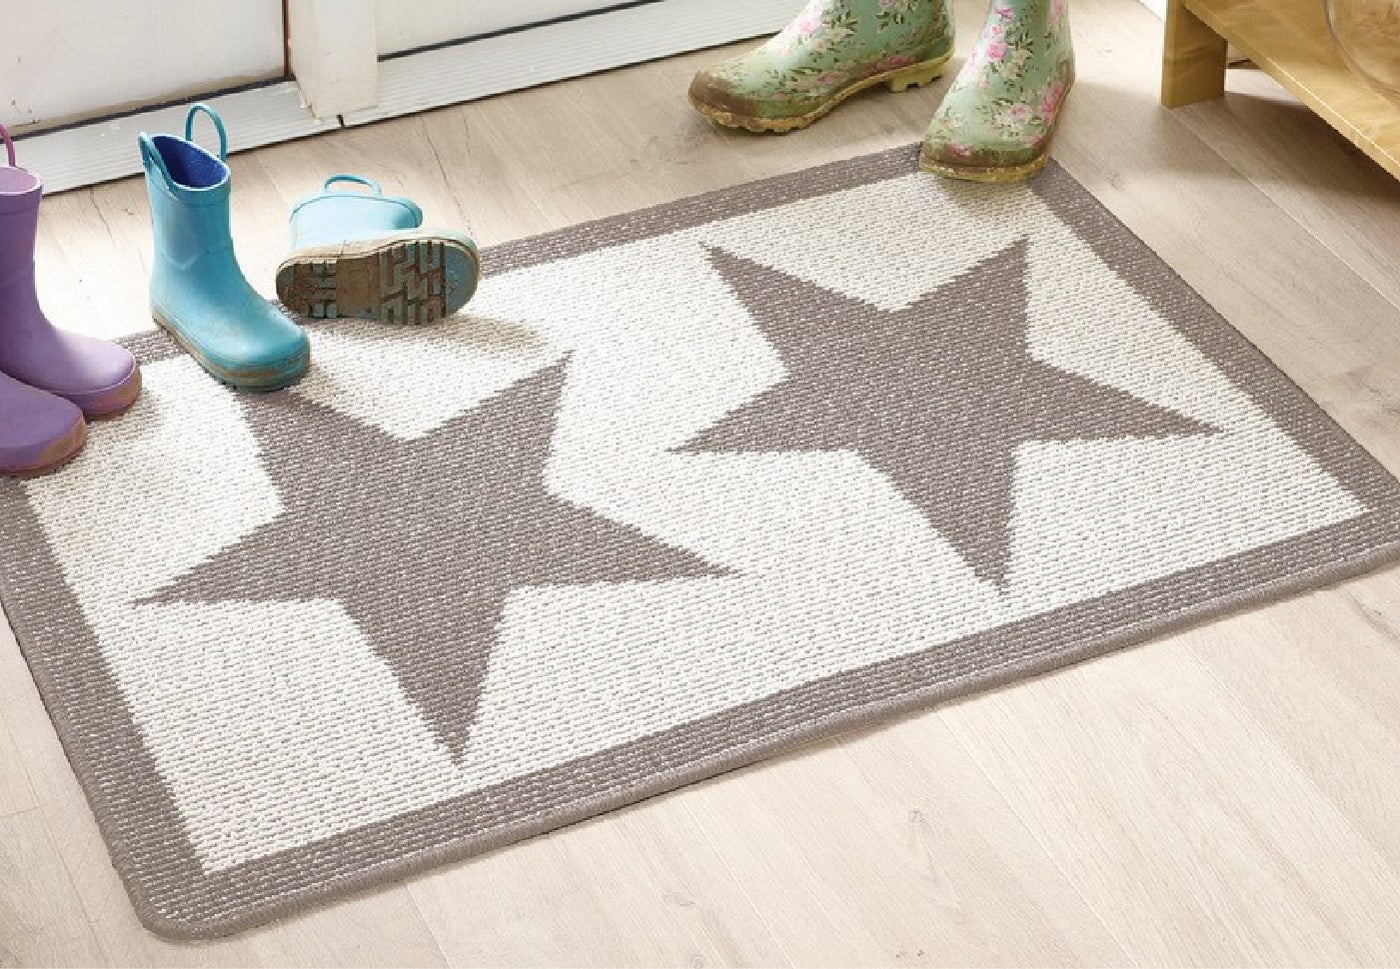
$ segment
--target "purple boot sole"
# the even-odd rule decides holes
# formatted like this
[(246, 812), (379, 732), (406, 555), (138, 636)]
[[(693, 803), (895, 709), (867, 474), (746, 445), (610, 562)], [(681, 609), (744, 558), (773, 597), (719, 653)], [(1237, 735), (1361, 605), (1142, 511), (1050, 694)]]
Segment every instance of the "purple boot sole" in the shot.
[(83, 414), (76, 405), (64, 399), (26, 385), (0, 373), (0, 474), (14, 476), (32, 476), (52, 470), (72, 459), (83, 449), (87, 436), (87, 427)]

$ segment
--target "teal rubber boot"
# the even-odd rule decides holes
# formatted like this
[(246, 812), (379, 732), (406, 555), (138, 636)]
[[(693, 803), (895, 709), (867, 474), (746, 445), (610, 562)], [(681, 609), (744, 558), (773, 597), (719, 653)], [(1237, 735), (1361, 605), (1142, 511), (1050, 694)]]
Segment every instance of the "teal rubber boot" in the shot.
[[(376, 182), (354, 175), (333, 175), (324, 182), (321, 191), (296, 202), (290, 217), (292, 252), (277, 270), (276, 285), (279, 298), (293, 312), (313, 318), (362, 317), (390, 323), (419, 324), (434, 322), (460, 310), (474, 294), (480, 275), (480, 259), (475, 243), (461, 232), (423, 227), (423, 211), (408, 198), (385, 196)], [(369, 191), (332, 189), (336, 183), (355, 183)]]
[[(229, 216), (230, 185), (225, 128), (215, 110), (198, 103), (187, 114), (184, 139), (169, 135), (139, 136), (153, 223), (154, 253), (150, 291), (153, 317), (209, 374), (238, 389), (275, 390), (296, 382), (307, 370), (311, 359), (308, 339), (298, 326), (252, 288), (239, 267), (232, 244)], [(202, 110), (213, 121), (221, 141), (217, 158), (190, 140), (195, 115)]]

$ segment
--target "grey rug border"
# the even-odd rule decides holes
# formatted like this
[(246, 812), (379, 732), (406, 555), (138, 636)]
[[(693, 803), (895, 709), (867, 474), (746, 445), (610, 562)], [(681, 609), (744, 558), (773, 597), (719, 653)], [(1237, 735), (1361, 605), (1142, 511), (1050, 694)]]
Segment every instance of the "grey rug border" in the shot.
[[(1057, 669), (1200, 620), (1365, 572), (1400, 556), (1400, 485), (1339, 426), (1063, 170), (1052, 164), (1034, 184), (1035, 190), (1116, 272), (1153, 284), (1143, 295), (1259, 403), (1322, 465), (1373, 509), (1350, 521), (926, 650), (820, 680), (587, 757), (217, 873), (203, 874), (171, 795), (143, 744), (20, 487), (0, 488), (0, 515), (13, 524), (14, 541), (0, 545), (0, 599), (138, 915), (147, 928), (170, 939), (195, 940), (222, 936), (460, 858), (482, 853), (736, 768), (838, 732)], [(498, 246), (486, 252), (488, 270), (499, 273), (910, 173), (915, 150), (898, 148)], [(140, 334), (128, 342), (147, 363), (179, 353), (162, 334)], [(993, 646), (1004, 656), (1015, 646), (1001, 666), (973, 670), (948, 661)], [(497, 820), (490, 828), (471, 830), (465, 820), (483, 809)], [(677, 746), (708, 751), (676, 767)], [(15, 579), (21, 559), (27, 575), (44, 577), (25, 589)], [(157, 859), (165, 875), (139, 866), (141, 857)], [(942, 680), (911, 690), (907, 684), (939, 676)], [(612, 781), (604, 790), (589, 780), (601, 774)], [(735, 746), (724, 742), (735, 734), (751, 738)], [(104, 729), (101, 740), (88, 740), (91, 727)], [(276, 894), (259, 890), (269, 882), (282, 885)]]

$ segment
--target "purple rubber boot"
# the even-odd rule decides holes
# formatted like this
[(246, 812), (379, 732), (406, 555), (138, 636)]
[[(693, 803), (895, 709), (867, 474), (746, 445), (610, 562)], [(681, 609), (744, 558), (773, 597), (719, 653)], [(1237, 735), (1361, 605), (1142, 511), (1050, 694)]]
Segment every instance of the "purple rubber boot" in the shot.
[(70, 400), (89, 418), (109, 416), (125, 410), (135, 401), (141, 386), (141, 374), (132, 355), (114, 343), (61, 330), (50, 324), (39, 305), (34, 283), (34, 250), (42, 185), (38, 175), (16, 166), (14, 147), (2, 125), (0, 136), (7, 150), (9, 167), (0, 166), (0, 372), (21, 382)]
[(16, 476), (36, 475), (57, 467), (77, 455), (86, 443), (87, 425), (81, 410), (70, 401), (29, 386), (0, 373), (0, 474)]

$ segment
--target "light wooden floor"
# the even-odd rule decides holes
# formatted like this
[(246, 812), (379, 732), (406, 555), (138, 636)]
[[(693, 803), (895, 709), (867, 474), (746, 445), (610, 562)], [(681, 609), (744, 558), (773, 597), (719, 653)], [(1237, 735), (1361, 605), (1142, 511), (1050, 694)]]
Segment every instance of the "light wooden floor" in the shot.
[[(709, 965), (1394, 964), (1400, 961), (1400, 569), (1392, 569), (1174, 636), (1036, 681), (869, 730), (215, 945), (168, 945), (138, 927), (9, 631), (0, 633), (0, 965)], [(1132, 0), (1074, 0), (1081, 78), (1057, 145), (1057, 158), (1395, 472), (1400, 470), (1400, 189), (1257, 73), (1233, 71), (1226, 100), (1167, 114), (1155, 102), (1160, 23)], [(811, 130), (778, 139), (716, 132), (690, 113), (681, 97), (691, 72), (711, 55), (695, 55), (236, 156), (235, 237), (249, 277), (267, 286), (283, 249), (286, 206), (327, 172), (360, 171), (418, 198), (434, 221), (467, 226), (486, 244), (917, 139), (944, 89), (863, 97)], [(144, 326), (148, 228), (143, 185), (134, 179), (46, 200), (39, 262), (46, 301), (53, 316), (112, 333)], [(981, 0), (965, 0), (959, 12), (969, 38)], [(939, 240), (901, 239), (893, 226), (890, 245), (937, 245)]]

